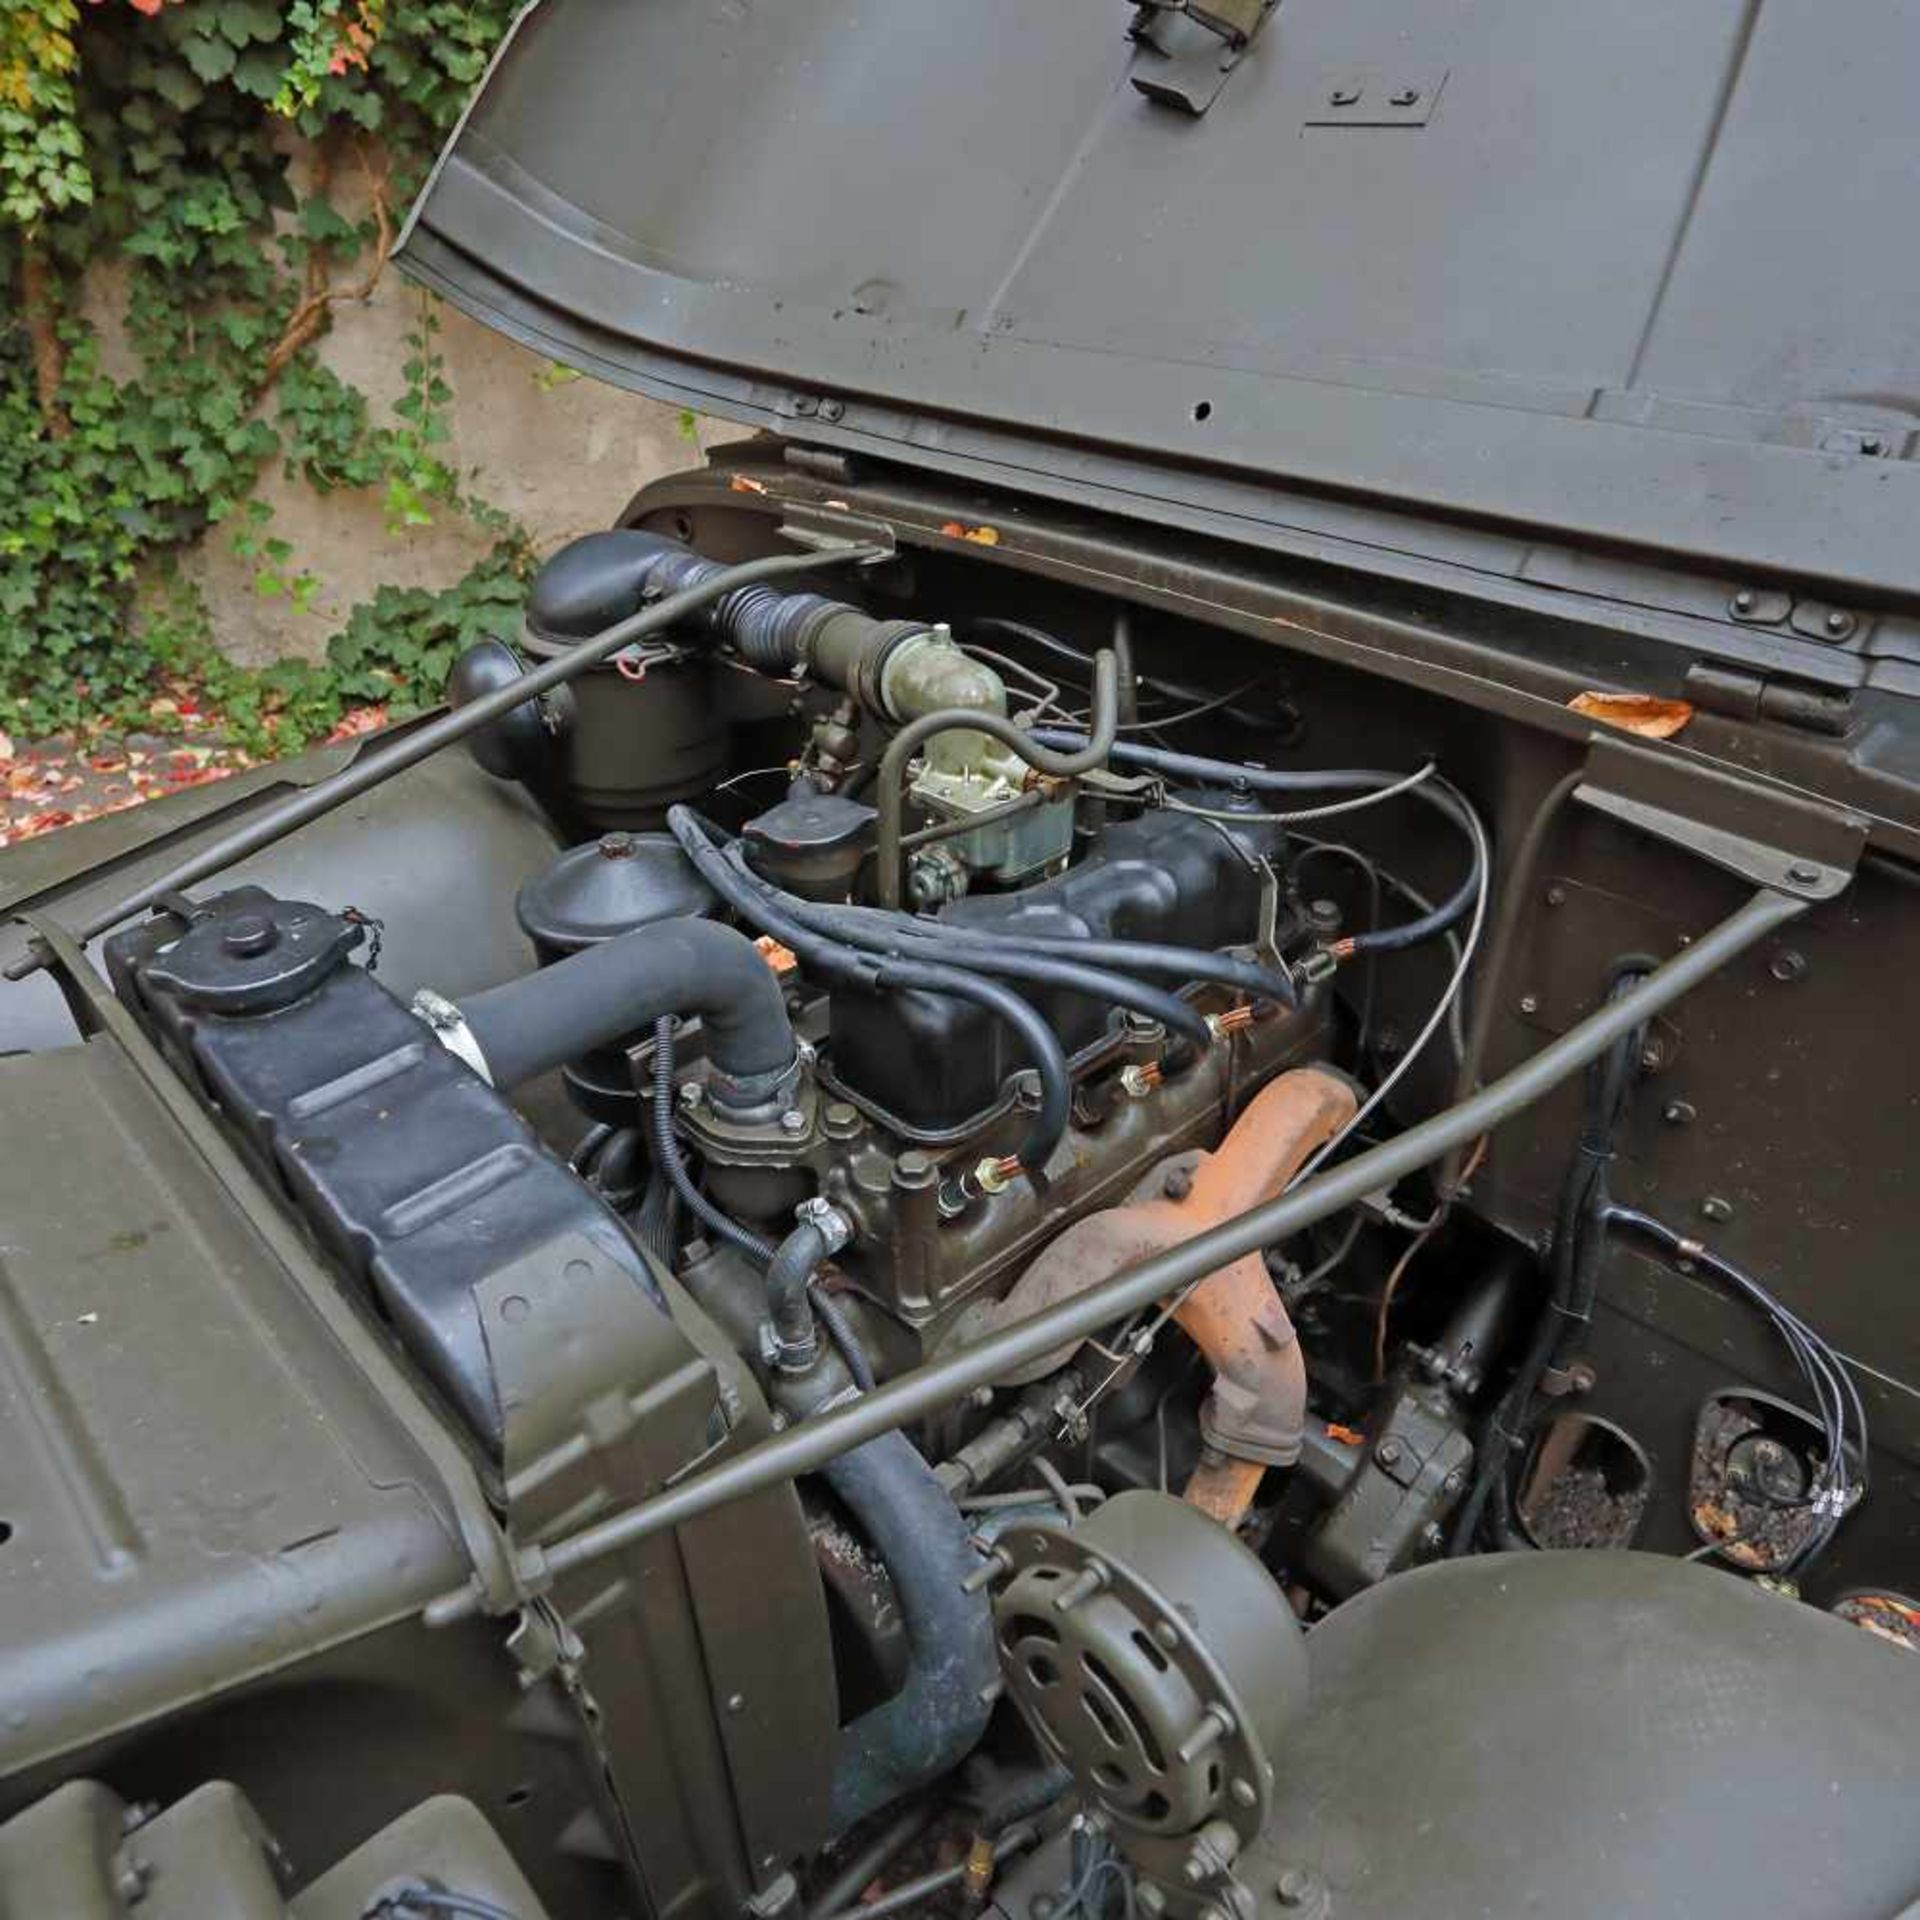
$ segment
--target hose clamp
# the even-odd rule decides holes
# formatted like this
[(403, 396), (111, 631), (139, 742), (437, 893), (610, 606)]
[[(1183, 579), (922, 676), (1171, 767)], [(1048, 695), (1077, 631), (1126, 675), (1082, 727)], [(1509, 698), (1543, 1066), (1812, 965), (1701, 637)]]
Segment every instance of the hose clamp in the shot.
[(801, 1224), (813, 1227), (824, 1243), (827, 1255), (837, 1254), (855, 1238), (854, 1224), (848, 1215), (823, 1197), (816, 1196), (800, 1202), (795, 1209), (795, 1218)]
[(422, 988), (411, 998), (410, 1011), (433, 1031), (440, 1043), (489, 1085), (495, 1084), (487, 1061), (470, 1026), (458, 1005), (429, 988)]

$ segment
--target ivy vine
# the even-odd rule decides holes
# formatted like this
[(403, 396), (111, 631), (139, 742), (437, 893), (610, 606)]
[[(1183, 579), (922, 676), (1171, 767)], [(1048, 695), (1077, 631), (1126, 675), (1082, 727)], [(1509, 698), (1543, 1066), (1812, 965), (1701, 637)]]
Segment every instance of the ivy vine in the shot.
[[(348, 702), (386, 699), (399, 711), (435, 698), (453, 651), (477, 634), (512, 632), (529, 555), (524, 535), (465, 487), (448, 456), (450, 394), (432, 304), (420, 297), (392, 423), (377, 424), (364, 396), (323, 364), (315, 351), (340, 304), (369, 296), (386, 270), (396, 223), (516, 8), (510, 0), (86, 0), (9, 0), (0, 10), (0, 290), (0, 423), (0, 725), (29, 732), (134, 722), (167, 676), (196, 676), (242, 743), (287, 749), (331, 725)], [(382, 591), (352, 614), (322, 663), (247, 673), (220, 660), (176, 564), (194, 541), (223, 538), (252, 566), (255, 591), (308, 609), (322, 585), (279, 533), (258, 487), (274, 463), (316, 490), (372, 490), (396, 536), (446, 513), (467, 516), (494, 537), (491, 553), (468, 577), (440, 593)], [(105, 260), (123, 265), (133, 373), (115, 377), (83, 317), (82, 276)]]

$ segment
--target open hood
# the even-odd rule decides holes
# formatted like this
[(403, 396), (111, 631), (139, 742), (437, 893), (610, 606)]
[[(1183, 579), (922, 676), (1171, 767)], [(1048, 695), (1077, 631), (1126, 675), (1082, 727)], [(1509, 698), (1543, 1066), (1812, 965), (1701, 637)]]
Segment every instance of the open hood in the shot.
[(1920, 473), (1905, 459), (1920, 410), (1920, 113), (1920, 8), (1787, 0), (1351, 0), (1195, 0), (1184, 14), (1102, 0), (548, 0), (525, 14), (416, 210), (402, 249), (407, 268), (486, 321), (581, 369), (703, 410), (1052, 494), (1091, 489), (1161, 514), (1204, 506), (1243, 524), (1517, 571), (1539, 547), (1673, 560), (1743, 584), (1813, 583), (1857, 601), (1920, 605)]

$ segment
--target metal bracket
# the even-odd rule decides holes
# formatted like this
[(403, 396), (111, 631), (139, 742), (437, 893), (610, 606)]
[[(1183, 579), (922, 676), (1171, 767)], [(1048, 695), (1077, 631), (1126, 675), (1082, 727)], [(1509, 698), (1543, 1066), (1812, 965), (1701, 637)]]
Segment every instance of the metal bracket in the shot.
[(1808, 901), (1828, 900), (1842, 893), (1851, 882), (1867, 839), (1868, 823), (1858, 816), (1680, 757), (1605, 735), (1593, 739), (1586, 780), (1573, 795), (1580, 803), (1685, 850), (1748, 881)]
[(882, 549), (889, 558), (898, 550), (893, 525), (855, 513), (843, 506), (782, 500), (781, 535), (802, 547), (823, 553), (849, 547), (873, 547)]
[(1137, 0), (1128, 35), (1154, 63), (1140, 67), (1131, 76), (1133, 87), (1148, 99), (1198, 117), (1207, 111), (1277, 6), (1279, 0)]

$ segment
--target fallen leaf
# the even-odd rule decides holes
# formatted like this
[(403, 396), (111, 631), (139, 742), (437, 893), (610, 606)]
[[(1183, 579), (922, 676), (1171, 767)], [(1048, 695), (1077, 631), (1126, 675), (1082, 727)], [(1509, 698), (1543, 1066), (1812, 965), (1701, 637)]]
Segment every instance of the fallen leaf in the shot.
[(12, 761), (15, 755), (15, 750), (12, 738), (5, 731), (0, 731), (0, 763)]
[(1689, 702), (1648, 695), (1612, 694), (1590, 691), (1579, 694), (1568, 703), (1571, 710), (1586, 717), (1644, 738), (1664, 740), (1678, 733), (1691, 720), (1694, 710)]

